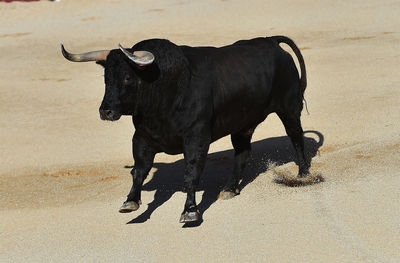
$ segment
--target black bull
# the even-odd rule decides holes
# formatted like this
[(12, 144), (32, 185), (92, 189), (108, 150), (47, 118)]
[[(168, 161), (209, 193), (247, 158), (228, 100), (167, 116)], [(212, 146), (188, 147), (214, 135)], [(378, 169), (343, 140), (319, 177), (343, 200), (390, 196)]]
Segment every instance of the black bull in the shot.
[[(251, 151), (251, 138), (256, 126), (260, 123), (271, 113), (276, 113), (282, 121), (295, 149), (299, 168), (298, 177), (308, 176), (310, 163), (305, 159), (304, 150), (303, 131), (301, 126), (300, 117), (303, 106), (303, 96), (306, 85), (306, 72), (303, 58), (298, 48), (292, 40), (283, 36), (270, 37), (239, 41), (231, 45), (218, 48), (212, 47), (200, 47), (178, 46), (167, 40), (157, 39), (146, 40), (138, 43), (128, 50), (123, 48), (112, 50), (95, 51), (83, 54), (69, 54), (62, 45), (62, 53), (68, 59), (74, 61), (96, 61), (105, 68), (105, 79), (106, 91), (99, 111), (102, 120), (118, 120), (121, 115), (131, 115), (135, 129), (132, 145), (135, 164), (132, 170), (133, 186), (119, 212), (130, 212), (138, 209), (141, 203), (141, 190), (143, 183), (151, 168), (156, 153), (163, 152), (170, 154), (184, 153), (185, 170), (183, 187), (187, 196), (180, 222), (197, 221), (199, 217), (195, 196), (196, 187), (204, 167), (210, 143), (230, 134), (235, 154), (233, 173), (220, 195), (224, 200), (239, 194), (238, 185)], [(301, 72), (300, 79), (293, 58), (280, 47), (278, 43), (286, 43), (292, 48), (299, 61)]]

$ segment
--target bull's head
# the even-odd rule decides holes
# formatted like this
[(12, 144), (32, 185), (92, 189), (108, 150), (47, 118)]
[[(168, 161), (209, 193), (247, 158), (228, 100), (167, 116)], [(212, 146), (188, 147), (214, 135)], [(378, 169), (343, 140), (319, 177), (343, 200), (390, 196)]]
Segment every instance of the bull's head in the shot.
[(136, 51), (132, 52), (123, 48), (120, 44), (119, 49), (94, 51), (81, 54), (71, 54), (65, 50), (63, 44), (61, 44), (61, 50), (64, 57), (69, 60), (75, 62), (79, 62), (96, 61), (96, 63), (102, 65), (105, 70), (105, 85), (106, 85), (104, 98), (99, 109), (100, 117), (103, 120), (109, 120), (114, 121), (119, 119), (123, 115), (132, 115), (134, 110), (135, 98), (137, 89), (143, 80), (137, 74), (141, 67), (152, 64), (154, 60), (154, 56), (151, 52), (145, 51)]

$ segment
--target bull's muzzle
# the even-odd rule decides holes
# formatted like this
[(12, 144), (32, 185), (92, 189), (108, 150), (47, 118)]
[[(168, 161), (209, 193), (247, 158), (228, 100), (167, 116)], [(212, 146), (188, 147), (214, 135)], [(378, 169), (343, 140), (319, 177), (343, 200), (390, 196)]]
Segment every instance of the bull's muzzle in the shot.
[(101, 120), (115, 121), (120, 119), (121, 115), (121, 114), (117, 112), (112, 110), (108, 110), (100, 109), (99, 111)]

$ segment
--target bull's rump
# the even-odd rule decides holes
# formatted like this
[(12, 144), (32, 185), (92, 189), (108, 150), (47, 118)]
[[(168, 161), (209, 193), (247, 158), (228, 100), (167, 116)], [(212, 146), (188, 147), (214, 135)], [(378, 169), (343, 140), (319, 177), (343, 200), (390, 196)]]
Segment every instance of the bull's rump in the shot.
[[(273, 110), (270, 103), (272, 98), (277, 67), (277, 58), (283, 54), (279, 46), (265, 38), (239, 42), (236, 44), (219, 48), (194, 48), (196, 52), (190, 56), (196, 80), (202, 80), (204, 84), (203, 88), (212, 90), (211, 96), (206, 103), (212, 103), (213, 110), (212, 123), (212, 137), (213, 141), (230, 134), (249, 129), (254, 127), (265, 119), (268, 114)], [(207, 80), (206, 84), (203, 80)]]

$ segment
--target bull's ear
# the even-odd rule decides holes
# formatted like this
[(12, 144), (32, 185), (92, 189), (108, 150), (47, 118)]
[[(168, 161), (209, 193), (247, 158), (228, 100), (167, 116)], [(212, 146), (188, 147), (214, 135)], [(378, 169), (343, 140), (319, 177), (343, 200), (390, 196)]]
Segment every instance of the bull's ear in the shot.
[(105, 67), (105, 60), (100, 60), (95, 62), (97, 63), (95, 64), (98, 64), (104, 67)]

